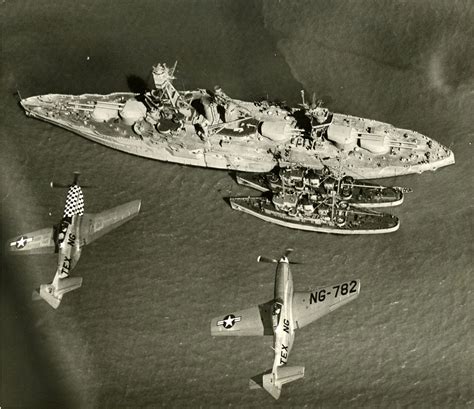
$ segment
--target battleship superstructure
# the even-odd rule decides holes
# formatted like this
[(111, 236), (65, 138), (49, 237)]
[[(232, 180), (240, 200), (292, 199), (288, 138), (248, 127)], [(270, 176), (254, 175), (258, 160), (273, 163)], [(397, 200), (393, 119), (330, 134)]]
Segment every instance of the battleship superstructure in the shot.
[(153, 159), (189, 165), (252, 172), (268, 172), (277, 165), (291, 164), (311, 168), (334, 167), (343, 162), (345, 175), (366, 179), (387, 177), (433, 170), (454, 163), (454, 155), (450, 150), (433, 140), (417, 132), (398, 128), (386, 123), (343, 114), (333, 113), (319, 104), (303, 102), (300, 107), (292, 108), (268, 101), (248, 102), (230, 98), (218, 86), (213, 90), (178, 91), (173, 85), (175, 66), (171, 69), (164, 64), (158, 64), (153, 68), (154, 90), (141, 94), (119, 92), (106, 95), (95, 94), (71, 95), (49, 94), (22, 99), (21, 104), (28, 115), (55, 124), (91, 140), (121, 151)]

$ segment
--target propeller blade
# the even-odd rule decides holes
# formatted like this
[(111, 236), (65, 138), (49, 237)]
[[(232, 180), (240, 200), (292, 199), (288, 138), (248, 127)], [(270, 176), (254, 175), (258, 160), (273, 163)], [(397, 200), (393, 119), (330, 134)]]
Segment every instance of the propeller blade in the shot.
[[(74, 185), (67, 184), (63, 184), (51, 181), (50, 183), (50, 187), (53, 188), (69, 188)], [(82, 185), (80, 186), (83, 190), (84, 189), (96, 188), (96, 186), (92, 185)]]
[(277, 263), (277, 260), (273, 259), (263, 256), (258, 256), (257, 261), (258, 262), (273, 263)]
[(71, 186), (69, 185), (58, 183), (51, 181), (50, 183), (50, 187), (53, 188), (68, 188)]
[[(52, 181), (50, 183), (50, 187), (53, 188), (68, 188), (75, 185), (78, 185), (78, 180), (81, 174), (78, 170), (73, 173), (73, 182), (70, 184), (59, 183)], [(86, 185), (82, 186), (81, 184), (81, 188), (93, 188), (96, 186), (90, 185)]]

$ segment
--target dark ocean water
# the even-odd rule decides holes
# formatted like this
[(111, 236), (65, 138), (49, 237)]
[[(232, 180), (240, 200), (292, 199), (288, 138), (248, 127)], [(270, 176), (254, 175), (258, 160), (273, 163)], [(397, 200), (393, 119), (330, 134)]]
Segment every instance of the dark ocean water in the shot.
[[(74, 169), (82, 171), (82, 181), (100, 187), (85, 191), (86, 211), (95, 212), (141, 197), (143, 210), (137, 218), (86, 248), (74, 274), (84, 277), (83, 288), (67, 295), (57, 312), (44, 303), (31, 303), (31, 290), (53, 278), (56, 257), (2, 258), (1, 315), (1, 408), (220, 408), (224, 407), (391, 408), (464, 408), (473, 406), (473, 214), (472, 121), (474, 110), (474, 3), (470, 1), (305, 1), (295, 2), (259, 1), (33, 1), (3, 2), (2, 25), (1, 215), (3, 244), (10, 236), (51, 225), (60, 218), (65, 192), (48, 189), (50, 179), (68, 182)], [(244, 100), (266, 96), (298, 104), (301, 88), (324, 99), (330, 109), (385, 121), (424, 133), (453, 149), (457, 164), (435, 172), (391, 179), (384, 182), (413, 188), (402, 207), (393, 210), (402, 222), (399, 232), (381, 236), (341, 237), (288, 230), (230, 210), (223, 198), (252, 191), (237, 186), (226, 172), (157, 162), (124, 154), (93, 143), (54, 126), (27, 118), (19, 107), (16, 90), (27, 96), (51, 92), (64, 93), (109, 92), (141, 88), (147, 82), (152, 64), (178, 61), (178, 88), (208, 88), (218, 84), (230, 95)], [(208, 320), (217, 315), (268, 300), (273, 295), (273, 267), (254, 263), (257, 255), (279, 256), (285, 247), (295, 247), (294, 258), (305, 263), (292, 269), (297, 290), (359, 278), (363, 282), (359, 299), (298, 333), (290, 363), (307, 367), (305, 379), (286, 386), (278, 402), (264, 392), (247, 390), (248, 379), (272, 366), (271, 338), (211, 339)]]

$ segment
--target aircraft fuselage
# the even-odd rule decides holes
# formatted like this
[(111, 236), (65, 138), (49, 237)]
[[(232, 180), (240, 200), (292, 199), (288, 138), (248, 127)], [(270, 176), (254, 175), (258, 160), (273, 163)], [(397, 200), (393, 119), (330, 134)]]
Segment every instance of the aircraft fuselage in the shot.
[(68, 277), (80, 258), (81, 253), (80, 238), (80, 226), (82, 215), (73, 215), (69, 223), (65, 217), (61, 222), (58, 237), (58, 243), (59, 253), (56, 277), (63, 279)]
[[(282, 366), (287, 364), (288, 358), (293, 345), (294, 337), (294, 326), (292, 309), (293, 293), (293, 281), (287, 258), (285, 257), (280, 260), (277, 266), (275, 281), (275, 300), (273, 313), (274, 327), (274, 347), (275, 355), (273, 369), (273, 373), (278, 366)], [(281, 303), (279, 317), (275, 310), (279, 307), (279, 303)]]

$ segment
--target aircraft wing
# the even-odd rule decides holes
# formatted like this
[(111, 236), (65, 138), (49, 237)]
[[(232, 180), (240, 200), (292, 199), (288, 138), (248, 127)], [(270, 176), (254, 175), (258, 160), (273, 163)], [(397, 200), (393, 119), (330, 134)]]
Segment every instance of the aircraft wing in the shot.
[(81, 237), (83, 241), (81, 245), (89, 244), (109, 232), (128, 221), (137, 215), (140, 209), (141, 203), (139, 199), (96, 214), (84, 214), (82, 218), (82, 222), (80, 227), (81, 231)]
[(10, 254), (22, 254), (26, 255), (33, 254), (55, 253), (54, 233), (54, 229), (50, 227), (39, 230), (18, 236), (9, 240), (7, 244), (7, 252)]
[(247, 309), (221, 315), (212, 319), (211, 322), (211, 336), (257, 336), (272, 335), (273, 333), (271, 321), (271, 302), (252, 307)]
[(360, 290), (360, 280), (352, 280), (341, 284), (320, 288), (307, 292), (294, 292), (293, 301), (293, 317), (296, 324), (296, 328), (301, 328), (342, 306), (358, 297)]

